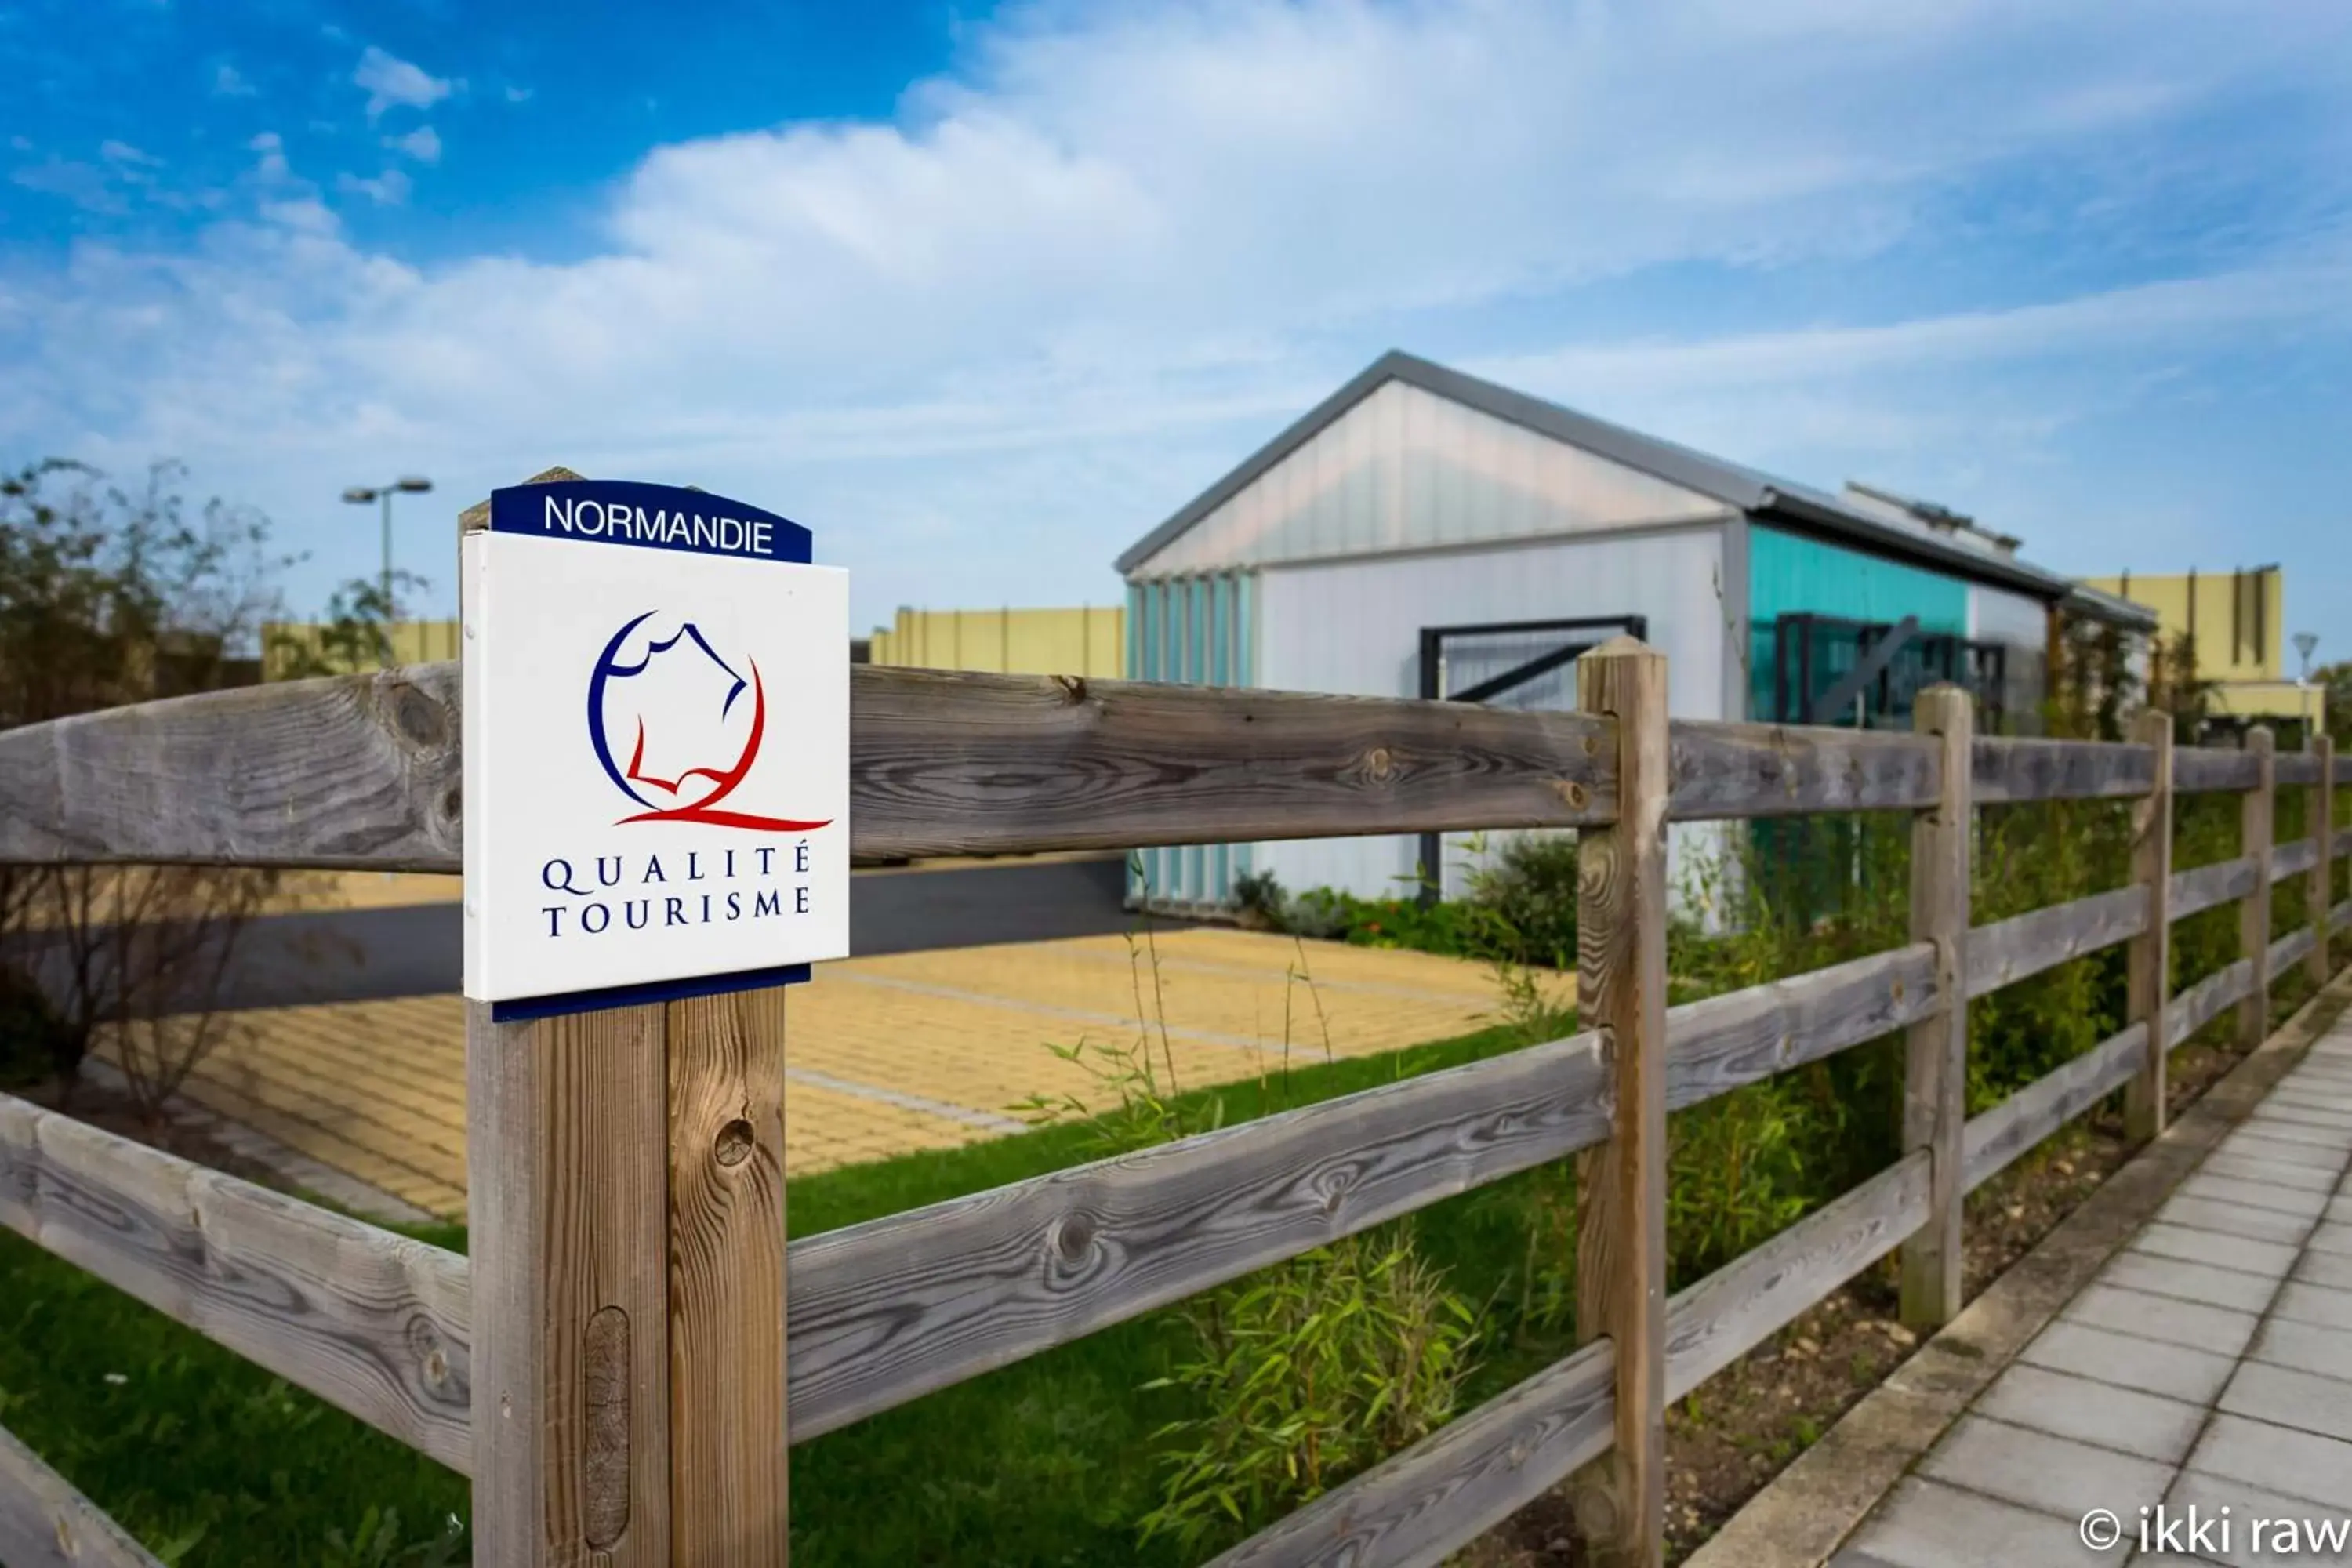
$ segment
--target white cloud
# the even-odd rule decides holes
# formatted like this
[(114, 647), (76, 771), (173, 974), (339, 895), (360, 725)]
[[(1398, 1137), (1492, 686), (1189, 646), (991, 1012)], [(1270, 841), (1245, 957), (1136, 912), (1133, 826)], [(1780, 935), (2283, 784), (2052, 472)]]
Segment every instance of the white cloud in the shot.
[(369, 94), (366, 111), (372, 121), (392, 108), (398, 106), (425, 109), (449, 96), (455, 88), (451, 79), (434, 77), (414, 63), (397, 58), (373, 44), (366, 48), (352, 79), (353, 84)]
[[(420, 467), (452, 493), (478, 491), (548, 464), (702, 483), (803, 514), (881, 603), (1100, 595), (1116, 551), (1390, 342), (1454, 358), (1589, 409), (1762, 461), (1843, 428), (1856, 447), (1894, 452), (1950, 439), (1957, 419), (2037, 440), (2079, 414), (2078, 385), (2048, 403), (1965, 401), (1918, 369), (2037, 364), (2063, 353), (2137, 363), (2248, 331), (2342, 325), (2340, 257), (2280, 257), (2276, 235), (2243, 234), (2168, 285), (2047, 284), (2025, 302), (1878, 304), (1812, 329), (1761, 331), (1728, 319), (1746, 282), (1936, 254), (1947, 224), (2067, 226), (2095, 199), (2138, 200), (2179, 155), (2180, 118), (2312, 80), (2341, 27), (2318, 7), (2252, 29), (2228, 4), (2168, 0), (2147, 15), (1975, 0), (1923, 13), (1842, 0), (1615, 7), (1529, 0), (1307, 0), (1275, 7), (1199, 3), (1023, 10), (976, 31), (961, 74), (916, 87), (897, 121), (803, 123), (655, 148), (611, 193), (590, 255), (554, 263), (500, 254), (419, 268), (361, 247), (311, 195), (279, 195), (262, 222), (222, 223), (187, 252), (83, 255), (69, 273), (16, 285), (29, 346), (0, 386), (0, 422), (109, 462), (178, 453), (283, 517), (309, 517), (361, 458)], [(1658, 338), (1585, 304), (1663, 277), (1720, 279), (1704, 330)], [(453, 84), (371, 48), (357, 78), (373, 116), (446, 98)], [(337, 182), (345, 196), (398, 205), (410, 184), (401, 169)], [(1960, 198), (1995, 184), (2030, 210), (1986, 216)], [(2063, 168), (2085, 186), (2053, 192), (2016, 177)], [(289, 178), (276, 140), (253, 143), (267, 174)]]
[(127, 204), (112, 186), (109, 169), (94, 164), (51, 155), (38, 163), (23, 165), (10, 172), (10, 181), (20, 187), (60, 198), (87, 212), (113, 214), (127, 211)]
[(2142, 284), (2000, 310), (1959, 311), (1882, 324), (1733, 334), (1695, 341), (1647, 340), (1561, 348), (1542, 354), (1491, 356), (1476, 362), (1478, 373), (1526, 387), (1571, 396), (1580, 389), (1607, 388), (1614, 395), (1638, 400), (1699, 391), (1742, 393), (1761, 387), (1834, 382), (1894, 372), (1939, 374), (1990, 363), (2059, 359), (2219, 334), (2249, 334), (2269, 327), (2352, 329), (2352, 254), (2324, 253), (2212, 275)]
[(250, 139), (246, 145), (247, 150), (257, 154), (256, 173), (264, 182), (273, 182), (284, 179), (289, 174), (289, 165), (284, 153), (282, 138), (276, 132), (261, 132)]
[(404, 154), (421, 163), (435, 164), (438, 163), (443, 150), (441, 140), (433, 127), (426, 124), (403, 136), (383, 138), (383, 145)]
[(508, 84), (503, 90), (505, 100), (510, 104), (519, 104), (529, 100), (533, 95), (533, 89), (511, 84)]
[(331, 211), (314, 196), (265, 202), (260, 210), (262, 217), (268, 223), (292, 233), (318, 239), (332, 238), (341, 232), (340, 221)]
[(346, 193), (366, 196), (379, 205), (404, 205), (414, 188), (410, 175), (396, 168), (387, 168), (375, 177), (368, 178), (347, 173), (338, 176), (338, 188)]
[(129, 143), (110, 139), (100, 142), (100, 156), (108, 163), (126, 169), (160, 167), (163, 161)]
[(224, 62), (217, 66), (215, 74), (213, 90), (217, 97), (244, 97), (256, 95), (257, 90), (233, 65)]

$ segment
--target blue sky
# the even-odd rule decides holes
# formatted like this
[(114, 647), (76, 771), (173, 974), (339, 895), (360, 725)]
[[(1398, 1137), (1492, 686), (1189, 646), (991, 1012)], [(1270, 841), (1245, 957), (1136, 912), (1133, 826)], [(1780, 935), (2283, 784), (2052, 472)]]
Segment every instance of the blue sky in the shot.
[(2324, 659), (2352, 649), (2352, 8), (2337, 4), (1814, 0), (1320, 0), (1257, 4), (507, 5), (0, 0), (0, 461), (69, 454), (120, 471), (177, 457), (201, 489), (261, 507), (308, 559), (286, 581), (298, 606), (374, 563), (373, 518), (335, 501), (343, 486), (418, 470), (441, 488), (401, 505), (401, 556), (454, 604), (454, 510), (553, 461), (597, 474), (702, 484), (795, 516), (852, 575), (857, 625), (896, 606), (1109, 601), (1114, 554), (1384, 348), (1398, 347), (1819, 486), (1857, 478), (1937, 500), (2023, 537), (2036, 560), (2078, 573), (2285, 563), (2291, 629), (2319, 632)]

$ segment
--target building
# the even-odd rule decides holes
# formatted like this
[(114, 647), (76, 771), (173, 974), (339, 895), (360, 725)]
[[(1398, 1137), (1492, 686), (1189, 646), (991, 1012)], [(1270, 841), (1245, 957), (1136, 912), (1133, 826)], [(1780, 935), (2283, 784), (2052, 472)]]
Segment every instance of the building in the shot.
[(1058, 674), (1118, 679), (1124, 669), (1125, 614), (1117, 606), (931, 611), (900, 607), (890, 628), (877, 627), (866, 640), (866, 661), (876, 664), (1004, 673)]
[[(267, 623), (262, 629), (262, 679), (273, 680), (313, 673), (348, 673), (378, 667), (373, 654), (355, 662), (347, 649), (337, 649), (329, 643), (331, 627), (317, 623)], [(384, 629), (394, 665), (404, 665), (454, 660), (459, 657), (460, 624), (455, 619), (394, 622)], [(367, 641), (362, 630), (359, 640)]]
[(2286, 668), (2284, 649), (2284, 592), (2282, 570), (2274, 564), (2211, 574), (2149, 574), (2128, 573), (2087, 580), (2087, 585), (2147, 608), (2157, 616), (2166, 639), (2185, 638), (2192, 651), (2194, 678), (2210, 685), (2210, 706), (2215, 716), (2242, 722), (2278, 721), (2315, 725), (2324, 719), (2321, 696)]
[[(852, 638), (850, 662), (929, 665), (936, 668), (1001, 669), (1007, 639), (1000, 633), (993, 643), (977, 622), (1000, 616), (1003, 612), (901, 612), (897, 630), (877, 628), (873, 638)], [(363, 627), (357, 630), (354, 646), (333, 647), (332, 627), (320, 623), (267, 623), (262, 629), (263, 652), (257, 678), (276, 680), (319, 673), (348, 673), (378, 667)], [(1061, 634), (1058, 623), (1013, 632), (1008, 643), (1017, 658), (1043, 649), (1045, 656), (1078, 658), (1077, 648), (1092, 647), (1094, 665), (1066, 672), (1116, 675), (1120, 649), (1119, 609), (1114, 607), (1087, 611), (1012, 611), (1012, 617), (1108, 616), (1108, 630), (1096, 630), (1090, 643)], [(394, 665), (402, 665), (458, 659), (461, 623), (450, 619), (394, 623), (385, 632)], [(928, 654), (935, 647), (943, 657), (936, 665), (930, 658), (883, 657), (910, 646)], [(942, 616), (972, 616), (968, 640), (961, 626), (941, 627)], [(967, 648), (976, 663), (955, 662)], [(1037, 667), (1046, 672), (1064, 672), (1058, 664)], [(1027, 670), (1028, 664), (1015, 663), (1008, 668)]]
[[(1860, 485), (1831, 495), (1597, 420), (1401, 353), (1386, 355), (1129, 548), (1116, 563), (1129, 584), (1128, 668), (1132, 678), (1368, 695), (1446, 697), (1543, 709), (1572, 706), (1574, 655), (1620, 632), (1640, 636), (1670, 658), (1670, 711), (1679, 718), (1908, 725), (1912, 692), (1937, 679), (1960, 679), (1979, 693), (1987, 728), (2030, 731), (2039, 721), (2056, 613), (2096, 615), (2145, 632), (2154, 616), (2018, 558), (2015, 542), (1941, 508)], [(1373, 897), (1413, 888), (1433, 861), (1453, 892), (1463, 846), (1393, 837), (1160, 849), (1143, 855), (1144, 897), (1172, 908), (1225, 905), (1241, 874), (1269, 871), (1291, 889), (1328, 886)]]

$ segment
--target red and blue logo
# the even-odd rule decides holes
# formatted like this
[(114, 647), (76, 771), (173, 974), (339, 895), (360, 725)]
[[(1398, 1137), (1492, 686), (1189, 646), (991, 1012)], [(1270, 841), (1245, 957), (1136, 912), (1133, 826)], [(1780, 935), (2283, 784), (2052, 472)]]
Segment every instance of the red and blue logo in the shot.
[[(648, 610), (627, 622), (613, 636), (596, 662), (587, 690), (586, 721), (592, 745), (609, 779), (638, 809), (615, 823), (672, 822), (766, 832), (806, 832), (828, 826), (830, 819), (804, 820), (755, 815), (723, 805), (754, 771), (768, 738), (764, 685), (755, 661), (743, 658), (746, 678), (715, 650), (695, 622), (686, 621), (667, 638), (636, 635), (657, 612)], [(613, 743), (621, 740), (626, 762)]]

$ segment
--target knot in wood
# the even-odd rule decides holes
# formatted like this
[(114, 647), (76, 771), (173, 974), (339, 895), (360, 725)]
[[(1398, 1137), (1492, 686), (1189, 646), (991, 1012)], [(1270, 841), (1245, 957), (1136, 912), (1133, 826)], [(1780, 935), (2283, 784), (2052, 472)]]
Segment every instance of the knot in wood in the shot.
[(1369, 777), (1377, 782), (1386, 782), (1392, 774), (1392, 760), (1390, 751), (1384, 747), (1374, 747), (1367, 754), (1364, 760), (1364, 771)]
[(1088, 699), (1087, 681), (1083, 677), (1055, 676), (1051, 678), (1062, 689), (1066, 700), (1074, 703), (1083, 702)]
[(1613, 1074), (1617, 1062), (1618, 1049), (1614, 1028), (1603, 1026), (1595, 1030), (1597, 1037), (1595, 1048), (1599, 1061), (1610, 1075), (1610, 1080), (1613, 1085)]
[(449, 1360), (439, 1331), (430, 1319), (421, 1313), (411, 1315), (405, 1327), (404, 1336), (411, 1352), (415, 1356), (427, 1386), (437, 1389), (447, 1381), (450, 1373)]
[(1082, 1260), (1089, 1250), (1095, 1235), (1095, 1223), (1092, 1217), (1082, 1210), (1062, 1217), (1055, 1226), (1054, 1243), (1056, 1251), (1065, 1262), (1075, 1264)]
[(1589, 803), (1590, 794), (1585, 785), (1580, 782), (1572, 780), (1555, 781), (1555, 789), (1567, 806), (1573, 810), (1582, 810)]
[(748, 1119), (737, 1118), (727, 1122), (719, 1130), (714, 1142), (714, 1155), (721, 1165), (731, 1168), (743, 1163), (750, 1156), (755, 1142), (755, 1131)]
[(394, 726), (401, 736), (418, 748), (434, 749), (446, 745), (448, 734), (447, 718), (441, 705), (411, 682), (396, 681), (389, 684), (388, 698)]
[(1319, 1205), (1325, 1216), (1336, 1216), (1343, 1203), (1353, 1188), (1354, 1181), (1351, 1173), (1339, 1172), (1332, 1176)]

